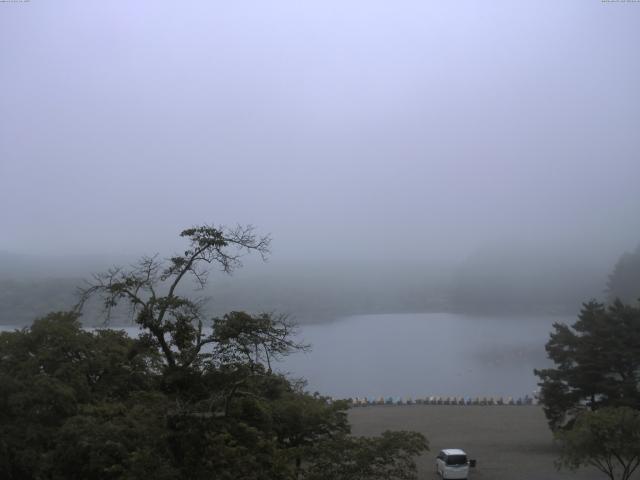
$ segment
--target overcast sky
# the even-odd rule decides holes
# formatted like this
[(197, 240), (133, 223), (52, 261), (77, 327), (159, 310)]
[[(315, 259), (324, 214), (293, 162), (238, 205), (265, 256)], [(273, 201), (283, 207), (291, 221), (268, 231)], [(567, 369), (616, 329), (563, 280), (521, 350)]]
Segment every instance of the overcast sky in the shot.
[(133, 254), (174, 249), (178, 230), (199, 223), (250, 223), (274, 236), (273, 259), (381, 258), (456, 259), (486, 245), (526, 241), (616, 255), (640, 242), (640, 3), (604, 3), (599, 0), (553, 1), (246, 1), (91, 1), (32, 0), (27, 3), (0, 3), (0, 250), (23, 253)]

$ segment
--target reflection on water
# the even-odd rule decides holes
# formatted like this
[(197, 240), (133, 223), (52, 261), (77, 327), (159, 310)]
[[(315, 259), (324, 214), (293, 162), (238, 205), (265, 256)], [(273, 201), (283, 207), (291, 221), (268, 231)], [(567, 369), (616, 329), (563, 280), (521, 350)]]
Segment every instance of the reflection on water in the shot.
[(365, 396), (411, 396), (442, 395), (471, 396), (508, 395), (519, 396), (530, 395), (536, 388), (537, 381), (532, 369), (549, 365), (544, 348), (554, 321), (572, 323), (572, 317), (480, 317), (442, 313), (417, 314), (359, 315), (329, 324), (306, 326), (301, 331), (302, 339), (312, 344), (312, 352), (296, 354), (284, 360), (280, 370), (308, 379), (310, 390), (338, 397)]
[[(549, 317), (489, 317), (439, 313), (421, 314), (360, 315), (325, 324), (303, 326), (300, 330), (300, 338), (313, 346), (309, 353), (297, 353), (283, 360), (277, 369), (292, 376), (307, 378), (309, 390), (340, 398), (359, 396), (375, 397), (382, 396), (422, 397), (428, 395), (451, 396), (524, 396), (535, 391), (537, 380), (532, 370), (549, 365), (544, 349), (553, 322), (573, 323), (573, 318), (559, 316)], [(140, 331), (134, 326), (123, 328), (131, 335), (137, 335)], [(0, 326), (0, 330), (9, 330), (13, 327)]]

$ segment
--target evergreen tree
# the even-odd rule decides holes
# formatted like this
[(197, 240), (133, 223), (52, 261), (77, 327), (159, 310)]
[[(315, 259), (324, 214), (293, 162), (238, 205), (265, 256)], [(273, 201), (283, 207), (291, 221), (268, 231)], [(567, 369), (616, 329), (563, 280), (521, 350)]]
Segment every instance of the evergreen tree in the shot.
[(577, 321), (571, 326), (556, 323), (546, 347), (549, 358), (555, 363), (555, 367), (534, 371), (541, 378), (541, 399), (550, 426), (554, 430), (571, 425), (576, 415), (585, 410), (594, 410), (607, 406), (626, 406), (640, 410), (640, 391), (638, 387), (640, 380), (640, 308), (624, 304), (618, 300), (609, 306), (593, 301), (584, 304)]

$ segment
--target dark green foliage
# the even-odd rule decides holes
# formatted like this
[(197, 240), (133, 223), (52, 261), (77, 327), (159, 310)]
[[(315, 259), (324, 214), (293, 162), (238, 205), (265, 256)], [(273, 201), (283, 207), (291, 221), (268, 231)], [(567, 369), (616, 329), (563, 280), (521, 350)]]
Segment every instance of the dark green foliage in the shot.
[(188, 274), (204, 285), (207, 272), (201, 265), (217, 264), (227, 273), (239, 264), (239, 256), (230, 247), (266, 252), (268, 240), (254, 237), (250, 228), (222, 229), (201, 226), (181, 233), (191, 241), (183, 256), (174, 256), (167, 266), (153, 258), (145, 258), (132, 270), (116, 269), (95, 277), (95, 282), (82, 291), (82, 303), (97, 294), (108, 312), (121, 301), (132, 309), (142, 334), (134, 340), (123, 332), (109, 330), (83, 331), (76, 312), (51, 314), (20, 331), (0, 333), (0, 476), (3, 480), (56, 479), (218, 479), (281, 480), (317, 475), (339, 448), (336, 461), (359, 465), (357, 471), (335, 465), (336, 478), (361, 478), (359, 471), (371, 460), (372, 479), (386, 468), (386, 478), (410, 479), (415, 467), (410, 458), (427, 448), (423, 437), (417, 434), (387, 434), (379, 439), (352, 439), (346, 417), (347, 404), (304, 392), (303, 386), (271, 371), (272, 361), (306, 346), (293, 341), (293, 326), (285, 317), (234, 311), (205, 325), (200, 302), (178, 294), (178, 285)]
[[(363, 471), (380, 478), (410, 479), (416, 467), (410, 459), (427, 448), (422, 436), (405, 433), (388, 433), (378, 439), (350, 438), (346, 415), (347, 403), (305, 393), (301, 386), (270, 372), (256, 356), (240, 362), (242, 356), (210, 353), (187, 368), (165, 365), (160, 351), (149, 348), (147, 341), (128, 338), (124, 332), (82, 330), (75, 313), (56, 313), (36, 321), (30, 329), (0, 333), (0, 477), (7, 480), (44, 478), (63, 479), (130, 479), (147, 477), (162, 479), (270, 479), (317, 478), (333, 459), (346, 465), (332, 465), (338, 478), (360, 478)], [(238, 345), (242, 352), (245, 335), (257, 338), (279, 331), (265, 323), (267, 317), (262, 316), (247, 323), (262, 326), (255, 333), (244, 329), (223, 335), (225, 346)], [(245, 314), (236, 312), (228, 318), (242, 318)]]
[(147, 475), (156, 478), (176, 478), (178, 471), (169, 460), (170, 451), (167, 447), (164, 415), (167, 409), (166, 398), (161, 395), (150, 393), (143, 395), (135, 395), (123, 402), (104, 402), (95, 404), (83, 405), (78, 414), (67, 419), (60, 430), (55, 432), (55, 448), (47, 454), (51, 457), (51, 471), (56, 478), (101, 479), (140, 478)]
[[(89, 442), (83, 431), (99, 438), (105, 426), (111, 429), (109, 436), (114, 446), (123, 439), (131, 446), (142, 445), (123, 430), (120, 435), (116, 435), (118, 417), (133, 415), (135, 411), (150, 403), (134, 400), (143, 392), (153, 391), (159, 358), (157, 352), (142, 348), (123, 332), (113, 331), (88, 332), (81, 329), (75, 313), (55, 313), (35, 322), (31, 328), (20, 331), (0, 333), (0, 436), (3, 440), (1, 450), (4, 461), (0, 462), (5, 468), (2, 478), (36, 478), (47, 473), (59, 472), (59, 478), (104, 478), (100, 472), (93, 476), (87, 471), (92, 463), (80, 462), (85, 470), (74, 477), (63, 469), (64, 462), (72, 462), (76, 455), (82, 455), (82, 446)], [(128, 455), (136, 452), (135, 448), (119, 449)], [(121, 464), (127, 459), (120, 458), (111, 462), (114, 466)], [(60, 455), (67, 444), (72, 455)], [(71, 442), (72, 435), (81, 435)]]
[(541, 378), (541, 398), (551, 428), (555, 430), (566, 425), (570, 426), (577, 414), (586, 409), (593, 410), (607, 406), (626, 406), (640, 410), (640, 392), (638, 388), (640, 380), (640, 308), (616, 301), (608, 307), (600, 303), (593, 301), (583, 305), (577, 322), (570, 327), (563, 324), (556, 324), (546, 347), (549, 358), (555, 362), (555, 368), (536, 370), (536, 374)]
[(627, 303), (633, 303), (640, 300), (640, 245), (633, 252), (623, 254), (615, 266), (613, 271), (610, 275), (607, 284), (607, 292), (610, 301), (617, 299)]
[(304, 478), (308, 480), (385, 480), (389, 479), (416, 480), (417, 476), (414, 458), (428, 449), (427, 441), (421, 433), (414, 432), (398, 431), (394, 432), (386, 431), (380, 437), (372, 438), (338, 435), (326, 442), (316, 444), (312, 449), (314, 462), (305, 469)]
[(562, 445), (562, 451), (559, 465), (574, 469), (584, 465), (591, 465), (599, 469), (611, 479), (628, 480), (640, 464), (640, 411), (625, 407), (607, 407), (592, 411), (585, 411), (579, 415), (571, 429), (557, 432), (556, 437)]

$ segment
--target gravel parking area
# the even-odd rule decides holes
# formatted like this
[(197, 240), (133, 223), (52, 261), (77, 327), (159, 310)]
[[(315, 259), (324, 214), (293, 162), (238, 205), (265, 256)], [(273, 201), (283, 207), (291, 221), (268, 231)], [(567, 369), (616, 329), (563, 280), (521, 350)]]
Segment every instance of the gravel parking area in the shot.
[[(375, 435), (387, 430), (414, 430), (423, 433), (429, 441), (430, 451), (418, 460), (420, 479), (429, 480), (440, 478), (435, 472), (435, 457), (439, 450), (446, 448), (460, 448), (466, 451), (470, 458), (477, 458), (477, 467), (470, 472), (470, 480), (545, 480), (566, 479), (599, 480), (608, 478), (595, 469), (584, 469), (574, 472), (556, 469), (554, 462), (557, 457), (557, 451), (541, 407), (537, 406), (473, 406), (415, 405), (393, 406), (382, 405), (352, 408), (348, 414), (355, 435)], [(637, 471), (633, 479), (640, 479)]]

